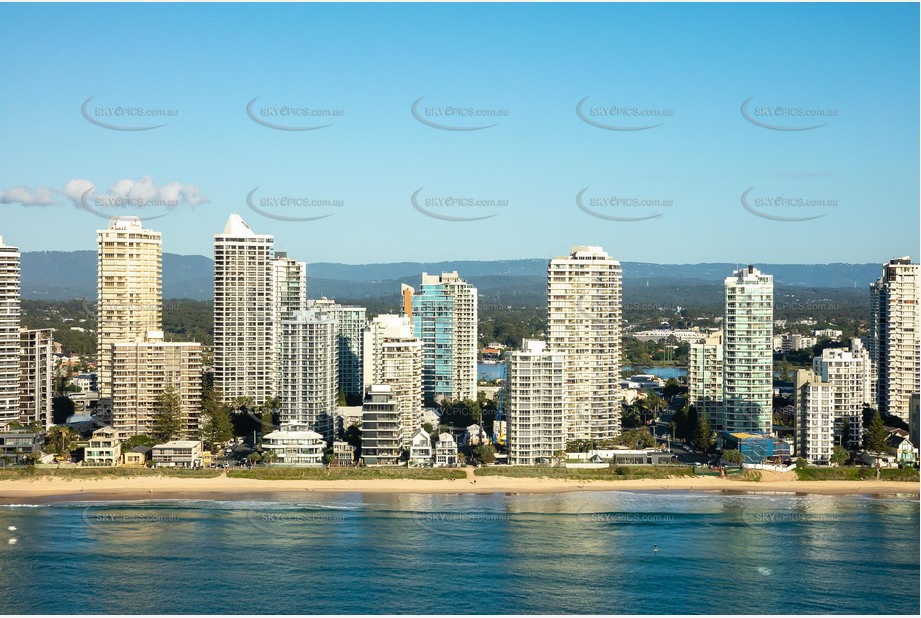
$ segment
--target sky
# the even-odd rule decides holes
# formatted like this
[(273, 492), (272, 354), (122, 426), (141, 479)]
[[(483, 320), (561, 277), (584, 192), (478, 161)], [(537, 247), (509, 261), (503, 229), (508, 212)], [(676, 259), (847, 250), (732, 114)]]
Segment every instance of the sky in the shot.
[(307, 262), (363, 263), (555, 257), (578, 245), (601, 245), (617, 260), (662, 263), (861, 263), (919, 254), (919, 8), (917, 4), (783, 4), (696, 4), (116, 5), (1, 5), (0, 76), (0, 237), (24, 251), (95, 249), (95, 233), (113, 215), (136, 215), (163, 234), (164, 252), (207, 255), (230, 213), (239, 213), (256, 233), (275, 235), (276, 248)]

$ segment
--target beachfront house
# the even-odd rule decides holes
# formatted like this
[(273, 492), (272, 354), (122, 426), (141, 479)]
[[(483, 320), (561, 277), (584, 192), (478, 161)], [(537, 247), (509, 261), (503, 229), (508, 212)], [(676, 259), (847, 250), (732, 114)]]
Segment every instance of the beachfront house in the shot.
[(909, 438), (909, 432), (899, 429), (892, 429), (887, 440), (889, 454), (895, 456), (897, 463), (906, 466), (913, 466), (918, 459), (918, 450), (912, 443)]
[(9, 463), (21, 463), (40, 456), (44, 442), (45, 431), (27, 428), (8, 428), (0, 430), (0, 460)]
[(154, 446), (152, 450), (152, 459), (155, 467), (170, 467), (199, 468), (204, 467), (202, 441), (171, 441), (164, 444)]
[(269, 462), (276, 465), (297, 466), (323, 466), (323, 454), (326, 447), (326, 442), (322, 435), (309, 429), (309, 425), (296, 423), (283, 423), (279, 429), (268, 434), (263, 437), (263, 448), (266, 454), (271, 454), (268, 458)]
[(488, 443), (488, 436), (483, 428), (476, 424), (472, 424), (466, 428), (465, 437), (466, 446), (473, 447)]
[(109, 466), (113, 467), (119, 465), (121, 458), (121, 436), (120, 432), (108, 426), (95, 430), (84, 451), (84, 465), (89, 466)]
[(152, 453), (152, 449), (149, 447), (140, 445), (134, 447), (129, 450), (122, 453), (122, 462), (124, 465), (135, 466), (144, 466), (151, 459)]
[(439, 467), (446, 466), (456, 466), (458, 463), (458, 452), (457, 443), (451, 435), (445, 432), (440, 434), (435, 445), (434, 454), (435, 461), (434, 465)]
[(410, 452), (410, 465), (431, 465), (433, 456), (431, 440), (431, 436), (423, 429), (418, 429), (413, 435), (411, 439)]
[(344, 441), (335, 441), (333, 444), (333, 450), (334, 460), (337, 466), (350, 466), (354, 465), (355, 461), (356, 448)]

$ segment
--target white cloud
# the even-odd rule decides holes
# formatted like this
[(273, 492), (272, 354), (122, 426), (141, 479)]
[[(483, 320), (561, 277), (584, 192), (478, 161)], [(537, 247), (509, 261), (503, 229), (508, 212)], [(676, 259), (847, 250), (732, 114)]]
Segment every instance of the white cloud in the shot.
[(95, 186), (91, 181), (83, 179), (72, 179), (66, 183), (62, 192), (79, 207), (84, 195), (89, 191), (88, 198), (92, 198), (96, 201), (103, 200), (113, 203), (122, 203), (131, 208), (141, 208), (151, 206), (161, 206), (174, 207), (184, 204), (194, 206), (211, 201), (201, 191), (197, 185), (190, 185), (174, 182), (158, 186), (150, 176), (144, 176), (140, 180), (122, 179), (115, 182), (105, 195), (95, 191)]
[(25, 186), (18, 186), (3, 190), (0, 190), (0, 204), (19, 204), (27, 206), (48, 206), (56, 203), (56, 199), (53, 190), (45, 187), (36, 187), (33, 191)]

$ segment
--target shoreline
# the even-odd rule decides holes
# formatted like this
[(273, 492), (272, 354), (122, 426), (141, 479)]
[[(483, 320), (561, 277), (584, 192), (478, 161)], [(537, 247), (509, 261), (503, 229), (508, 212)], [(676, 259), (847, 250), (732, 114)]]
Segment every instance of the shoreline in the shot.
[(540, 478), (483, 477), (451, 480), (380, 479), (368, 480), (265, 480), (232, 478), (225, 476), (210, 478), (141, 477), (97, 479), (65, 479), (48, 477), (0, 480), (0, 505), (21, 504), (37, 499), (44, 502), (77, 502), (92, 499), (128, 500), (181, 499), (219, 500), (230, 497), (265, 498), (267, 494), (352, 493), (385, 494), (391, 493), (408, 494), (536, 494), (596, 491), (710, 492), (743, 494), (838, 495), (867, 495), (898, 494), (918, 500), (921, 489), (920, 483), (897, 481), (800, 481), (785, 475), (773, 474), (768, 478), (755, 482), (705, 477), (680, 477), (665, 479), (605, 480), (575, 480)]

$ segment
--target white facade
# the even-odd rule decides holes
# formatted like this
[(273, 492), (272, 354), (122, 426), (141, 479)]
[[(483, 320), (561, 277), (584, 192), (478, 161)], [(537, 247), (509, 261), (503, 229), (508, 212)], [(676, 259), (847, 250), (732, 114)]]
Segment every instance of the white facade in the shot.
[(110, 427), (104, 427), (95, 431), (85, 447), (84, 454), (84, 464), (90, 466), (116, 466), (120, 463), (121, 455), (121, 437), (118, 431)]
[(144, 229), (138, 216), (112, 217), (107, 229), (97, 231), (97, 304), (96, 308), (97, 330), (97, 373), (100, 398), (112, 398), (112, 345), (119, 343), (142, 342), (147, 332), (162, 329), (162, 241), (160, 232)]
[(551, 462), (555, 452), (565, 449), (566, 443), (564, 418), (565, 400), (565, 357), (563, 353), (547, 351), (543, 341), (523, 340), (523, 350), (514, 352), (510, 355), (508, 363), (507, 438), (510, 465), (533, 465)]
[(830, 463), (834, 446), (835, 390), (831, 384), (822, 381), (820, 377), (810, 370), (797, 370), (795, 378), (795, 450), (797, 455), (814, 464), (826, 465)]
[(20, 421), (26, 424), (33, 424), (40, 428), (49, 429), (52, 425), (52, 408), (54, 372), (53, 353), (53, 329), (24, 330), (20, 330)]
[(909, 418), (910, 396), (921, 391), (921, 319), (919, 277), (919, 265), (911, 263), (910, 257), (895, 258), (883, 266), (883, 275), (871, 285), (871, 314), (869, 350), (874, 367), (878, 408), (881, 414), (895, 415), (907, 422)]
[(363, 379), (367, 388), (373, 384), (388, 385), (392, 386), (392, 395), (400, 411), (401, 447), (409, 449), (411, 436), (422, 426), (423, 394), (423, 353), (422, 342), (414, 336), (408, 317), (387, 314), (374, 317), (364, 334), (364, 362)]
[(582, 439), (610, 439), (620, 434), (620, 402), (618, 384), (620, 378), (622, 325), (621, 266), (599, 247), (577, 246), (572, 249), (570, 255), (550, 260), (548, 271), (547, 349), (564, 354), (565, 370), (564, 380), (567, 386), (564, 419), (565, 436), (567, 440)]
[(274, 319), (278, 321), (290, 319), (295, 312), (306, 309), (306, 263), (289, 258), (285, 252), (276, 252), (275, 257), (271, 262), (272, 272), (273, 297), (275, 314)]
[(418, 429), (411, 438), (411, 442), (409, 458), (411, 464), (416, 465), (431, 465), (433, 460), (433, 453), (431, 437), (424, 429)]
[(203, 466), (203, 446), (201, 441), (187, 440), (185, 441), (172, 441), (154, 446), (152, 450), (152, 460), (155, 467), (173, 467), (198, 468)]
[(274, 275), (272, 260), (273, 236), (255, 234), (239, 215), (231, 214), (223, 232), (214, 236), (214, 365), (215, 387), (228, 403), (239, 397), (252, 397), (255, 405), (259, 406), (274, 395), (276, 378), (275, 317), (276, 309)]
[[(872, 406), (873, 401), (869, 353), (862, 345), (859, 339), (852, 339), (850, 350), (839, 348), (826, 348), (821, 355), (813, 359), (813, 371), (822, 382), (830, 384), (833, 394), (835, 437), (837, 442), (847, 447), (860, 445), (862, 440), (862, 412), (865, 406)], [(846, 419), (850, 428), (848, 436), (842, 436), (842, 426)]]
[(436, 403), (446, 400), (476, 400), (478, 299), (477, 289), (464, 280), (454, 271), (436, 275), (422, 274), (421, 288), (413, 292), (411, 313), (410, 317), (415, 335), (423, 342), (423, 386), (425, 400)]
[(698, 413), (704, 415), (711, 429), (719, 434), (724, 428), (724, 423), (722, 411), (724, 350), (722, 333), (716, 333), (706, 338), (703, 342), (691, 344), (689, 354), (688, 384), (689, 388), (688, 401), (690, 406), (694, 406)]
[(325, 309), (331, 317), (336, 320), (339, 364), (339, 387), (345, 395), (353, 399), (362, 396), (364, 391), (363, 371), (364, 365), (364, 333), (368, 323), (366, 317), (367, 309), (359, 306), (341, 305), (332, 300), (324, 298), (317, 300), (307, 300), (307, 306), (312, 308)]
[(112, 346), (112, 426), (127, 436), (150, 433), (153, 428), (157, 411), (157, 400), (170, 386), (179, 398), (181, 407), (180, 418), (180, 438), (187, 439), (198, 437), (201, 411), (202, 373), (202, 349), (200, 343), (188, 342), (164, 342), (162, 331), (150, 331), (143, 341), (131, 343), (117, 343)]
[(333, 436), (333, 420), (338, 404), (338, 350), (336, 321), (315, 307), (304, 311), (295, 312), (291, 319), (280, 322), (280, 368), (277, 392), (280, 422), (296, 422), (307, 426), (329, 439)]
[(733, 433), (742, 432), (760, 434), (770, 434), (772, 430), (772, 390), (773, 367), (772, 344), (773, 314), (773, 277), (750, 266), (734, 272), (733, 276), (725, 278), (725, 308), (723, 337), (724, 359), (723, 391), (724, 430)]
[(0, 235), (0, 430), (20, 418), (20, 396), (19, 391), (20, 369), (20, 321), (21, 317), (20, 300), (20, 253), (18, 248), (4, 244)]
[(449, 433), (440, 433), (435, 446), (435, 460), (434, 465), (439, 467), (446, 466), (456, 466), (458, 462), (458, 452), (457, 443)]
[(323, 456), (326, 443), (324, 436), (310, 429), (310, 425), (295, 422), (293, 423), (282, 423), (280, 429), (267, 434), (263, 438), (263, 450), (274, 455), (273, 464), (297, 466), (323, 466)]

